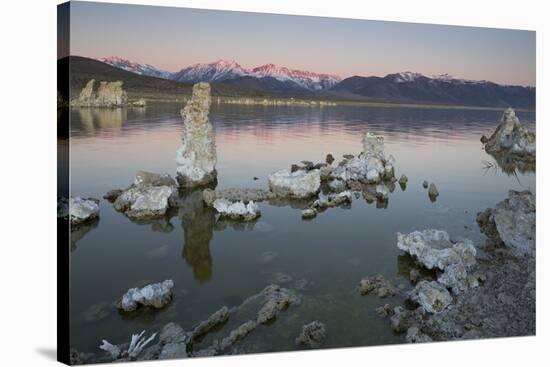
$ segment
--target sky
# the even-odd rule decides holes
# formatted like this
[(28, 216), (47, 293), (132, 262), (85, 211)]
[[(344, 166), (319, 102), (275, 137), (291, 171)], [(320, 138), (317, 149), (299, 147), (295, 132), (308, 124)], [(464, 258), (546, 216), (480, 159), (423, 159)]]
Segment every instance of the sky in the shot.
[(244, 67), (249, 68), (269, 63), (291, 68), (338, 75), (343, 78), (356, 75), (365, 76), (384, 76), (390, 73), (409, 71), (430, 75), (449, 74), (457, 78), (488, 80), (502, 84), (536, 86), (536, 43), (535, 32), (531, 31), (435, 25), (395, 22), (221, 11), (180, 8), (83, 2), (71, 2), (70, 38), (71, 54), (95, 58), (117, 56), (139, 63), (147, 63), (167, 71), (177, 71), (192, 64), (212, 62), (221, 59), (234, 60)]

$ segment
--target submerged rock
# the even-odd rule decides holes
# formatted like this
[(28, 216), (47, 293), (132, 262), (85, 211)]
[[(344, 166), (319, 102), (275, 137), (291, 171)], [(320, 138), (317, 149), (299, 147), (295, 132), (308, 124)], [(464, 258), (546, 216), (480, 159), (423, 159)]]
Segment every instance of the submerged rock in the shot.
[(452, 301), (452, 297), (444, 285), (434, 281), (429, 282), (427, 281), (420, 281), (410, 294), (410, 299), (414, 302), (418, 303), (424, 310), (430, 313), (438, 313), (444, 310)]
[(258, 205), (252, 201), (251, 201), (246, 204), (241, 201), (235, 202), (231, 202), (225, 199), (217, 199), (213, 202), (213, 206), (218, 212), (222, 218), (226, 218), (234, 220), (252, 221), (260, 216), (260, 211)]
[(224, 323), (228, 320), (229, 316), (229, 309), (225, 306), (211, 315), (208, 319), (201, 322), (195, 327), (191, 333), (191, 337), (190, 338), (192, 342), (201, 336), (207, 333), (217, 326)]
[(325, 325), (318, 321), (313, 321), (313, 322), (303, 325), (301, 332), (295, 341), (297, 345), (304, 345), (311, 348), (315, 348), (319, 347), (325, 335)]
[(118, 211), (124, 212), (124, 214), (131, 218), (139, 219), (157, 217), (165, 214), (170, 205), (169, 199), (178, 193), (176, 183), (168, 174), (161, 175), (143, 171), (139, 171), (136, 175), (133, 183), (130, 187), (119, 194), (114, 202), (114, 208)]
[(520, 156), (527, 160), (534, 160), (536, 153), (536, 138), (535, 133), (531, 132), (522, 125), (517, 117), (513, 109), (507, 108), (503, 114), (500, 124), (490, 138), (482, 137), (482, 141), (485, 145), (485, 150), (489, 153), (505, 153)]
[(376, 294), (378, 297), (383, 298), (390, 296), (394, 296), (397, 292), (397, 289), (387, 280), (381, 275), (377, 275), (364, 278), (360, 282), (360, 291), (362, 295), (366, 295), (372, 293)]
[(174, 285), (173, 280), (166, 280), (160, 283), (150, 284), (142, 288), (131, 288), (125, 293), (117, 304), (117, 308), (121, 309), (128, 312), (133, 311), (140, 306), (151, 306), (155, 308), (161, 308), (167, 305), (172, 299), (172, 289)]
[(298, 302), (298, 298), (287, 289), (282, 288), (278, 285), (270, 285), (263, 290), (262, 292), (264, 299), (262, 306), (257, 315), (257, 323), (262, 324), (274, 319), (279, 313), (287, 308), (292, 304)]
[(429, 184), (428, 181), (424, 180), (422, 184), (422, 187), (425, 189), (427, 189)]
[(402, 174), (398, 182), (400, 183), (398, 184), (406, 184), (408, 181), (408, 179), (406, 175), (404, 174)]
[(494, 209), (488, 209), (478, 214), (477, 221), (480, 227), (482, 233), (486, 234), (490, 241), (498, 246), (501, 243), (508, 247), (516, 256), (534, 256), (536, 248), (536, 196), (529, 191), (524, 191), (520, 192), (512, 190), (509, 191), (508, 198), (498, 203)]
[(217, 174), (215, 167), (217, 162), (214, 130), (208, 118), (211, 103), (210, 84), (202, 82), (194, 85), (191, 99), (181, 112), (184, 123), (182, 138), (182, 146), (178, 149), (176, 157), (177, 166), (177, 179), (180, 186), (189, 188), (208, 184), (215, 181)]
[(313, 218), (317, 216), (317, 212), (316, 210), (312, 208), (310, 208), (302, 210), (301, 214), (303, 219), (309, 219)]
[[(68, 206), (70, 225), (76, 226), (91, 222), (96, 220), (99, 216), (99, 200), (93, 198), (71, 197), (69, 200)], [(65, 216), (65, 209), (63, 209), (63, 205), (62, 203), (61, 213)], [(60, 213), (59, 202), (58, 203), (58, 218)]]
[(320, 189), (320, 174), (319, 170), (312, 170), (307, 172), (302, 170), (291, 172), (287, 169), (283, 169), (269, 175), (268, 180), (270, 190), (277, 196), (280, 197), (305, 198), (316, 195)]
[(222, 350), (230, 347), (238, 341), (245, 337), (254, 330), (257, 328), (257, 324), (254, 320), (249, 320), (230, 332), (230, 334), (221, 341), (220, 346)]
[(434, 183), (431, 183), (429, 186), (428, 193), (430, 200), (435, 201), (435, 200), (439, 195), (439, 193)]

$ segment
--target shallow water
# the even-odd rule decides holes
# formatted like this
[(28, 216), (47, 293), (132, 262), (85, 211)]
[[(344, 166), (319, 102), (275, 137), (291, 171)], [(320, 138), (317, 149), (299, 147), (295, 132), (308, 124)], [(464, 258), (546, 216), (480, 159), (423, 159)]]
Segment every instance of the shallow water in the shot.
[[(106, 200), (101, 200), (100, 221), (94, 226), (78, 233), (71, 252), (71, 344), (81, 352), (97, 352), (102, 338), (117, 344), (128, 341), (130, 334), (145, 329), (153, 333), (172, 320), (188, 329), (224, 305), (234, 306), (271, 283), (275, 273), (289, 274), (294, 280), (283, 286), (292, 286), (296, 280), (305, 279), (310, 283), (302, 293), (303, 303), (282, 313), (277, 321), (252, 333), (243, 343), (253, 345), (249, 351), (295, 350), (294, 341), (303, 323), (318, 319), (326, 324), (325, 347), (372, 345), (402, 342), (402, 336), (393, 335), (387, 323), (376, 315), (374, 308), (385, 303), (400, 304), (399, 297), (381, 300), (373, 296), (360, 296), (356, 288), (361, 277), (380, 273), (396, 283), (409, 287), (407, 280), (410, 261), (396, 249), (396, 233), (428, 228), (446, 229), (454, 238), (467, 237), (480, 246), (484, 241), (475, 222), (476, 213), (501, 201), (510, 189), (535, 189), (535, 173), (505, 174), (498, 166), (488, 167), (487, 162), (496, 162), (481, 148), (480, 135), (490, 134), (498, 124), (501, 112), (445, 109), (383, 108), (344, 106), (319, 108), (221, 105), (213, 104), (210, 117), (215, 127), (218, 158), (218, 188), (241, 187), (267, 188), (267, 174), (303, 160), (322, 162), (328, 152), (338, 159), (345, 153), (358, 153), (361, 149), (361, 133), (367, 129), (385, 138), (385, 150), (396, 158), (396, 177), (404, 173), (410, 178), (405, 191), (398, 186), (390, 196), (388, 208), (378, 208), (361, 198), (354, 200), (350, 209), (336, 208), (327, 210), (312, 221), (302, 221), (300, 209), (259, 203), (263, 216), (253, 225), (243, 228), (217, 223), (214, 212), (204, 209), (174, 217), (167, 222), (136, 224), (114, 210)], [(108, 190), (129, 186), (137, 170), (175, 173), (175, 151), (179, 147), (182, 127), (178, 104), (158, 104), (142, 109), (79, 109), (71, 111), (71, 195), (101, 198)], [(175, 298), (171, 306), (159, 311), (144, 310), (130, 316), (119, 314), (112, 304), (129, 288), (173, 278), (175, 285)], [(422, 185), (423, 179), (436, 184), (441, 195), (432, 203)], [(534, 130), (535, 113), (517, 112), (521, 121)]]

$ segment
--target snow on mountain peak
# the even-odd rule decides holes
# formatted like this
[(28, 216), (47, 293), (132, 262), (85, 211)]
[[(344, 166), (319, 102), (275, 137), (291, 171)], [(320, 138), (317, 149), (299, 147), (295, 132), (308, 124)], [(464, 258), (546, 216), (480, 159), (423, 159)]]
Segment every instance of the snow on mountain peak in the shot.
[(135, 62), (130, 61), (126, 59), (116, 56), (111, 56), (107, 57), (103, 57), (98, 59), (100, 61), (110, 65), (136, 74), (150, 76), (167, 79), (170, 79), (172, 74), (171, 72), (165, 71), (148, 64), (142, 64)]

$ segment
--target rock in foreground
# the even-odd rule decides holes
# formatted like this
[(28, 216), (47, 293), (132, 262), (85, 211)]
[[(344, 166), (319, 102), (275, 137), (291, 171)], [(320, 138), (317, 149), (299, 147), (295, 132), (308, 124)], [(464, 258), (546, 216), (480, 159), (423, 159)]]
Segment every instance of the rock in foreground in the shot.
[(117, 304), (118, 308), (124, 311), (133, 311), (140, 306), (151, 306), (155, 308), (161, 308), (168, 304), (172, 299), (172, 289), (174, 285), (173, 280), (165, 280), (165, 281), (148, 285), (142, 288), (131, 288), (125, 293)]
[(406, 235), (398, 233), (398, 240), (397, 247), (412, 256), (421, 264), (428, 269), (435, 269), (439, 271), (438, 276), (438, 282), (452, 289), (454, 293), (459, 293), (469, 288), (470, 282), (468, 271), (476, 264), (476, 250), (471, 241), (467, 240), (463, 240), (455, 243), (451, 242), (450, 238), (447, 232), (441, 230), (429, 229), (422, 231), (415, 231)]
[(212, 125), (209, 120), (209, 113), (211, 101), (211, 92), (209, 83), (200, 83), (194, 84), (192, 98), (181, 112), (184, 123), (182, 138), (182, 146), (177, 150), (176, 161), (178, 166), (176, 171), (179, 184), (183, 187), (189, 188), (206, 185), (216, 180), (217, 173), (215, 167), (217, 160), (216, 154), (215, 137)]
[(523, 191), (521, 192), (510, 190), (508, 198), (497, 204), (494, 209), (486, 209), (484, 212), (478, 213), (477, 220), (481, 230), (489, 239), (492, 244), (496, 246), (503, 244), (509, 248), (516, 256), (534, 256), (536, 248), (536, 196), (529, 191)]
[(295, 341), (297, 345), (304, 345), (311, 348), (315, 348), (319, 347), (325, 335), (325, 325), (318, 321), (313, 321), (313, 322), (303, 325), (300, 335), (296, 339)]

